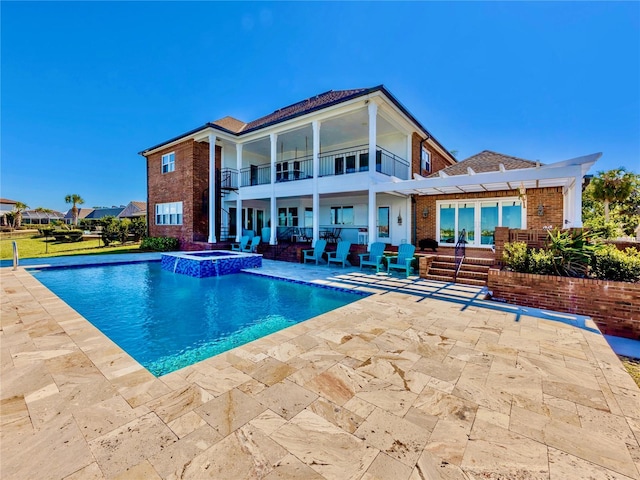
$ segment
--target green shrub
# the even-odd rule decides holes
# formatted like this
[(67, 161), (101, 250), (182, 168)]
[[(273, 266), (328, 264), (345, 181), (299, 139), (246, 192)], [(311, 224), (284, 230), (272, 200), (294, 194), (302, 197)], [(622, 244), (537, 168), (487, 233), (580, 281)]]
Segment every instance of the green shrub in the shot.
[(173, 251), (178, 250), (179, 246), (178, 239), (170, 237), (145, 237), (140, 245), (140, 249), (144, 250), (159, 251)]
[(608, 244), (602, 247), (594, 254), (592, 268), (592, 275), (596, 278), (606, 280), (632, 282), (636, 282), (640, 281), (640, 252), (634, 248), (628, 248), (623, 251), (619, 250), (613, 245)]
[(556, 275), (582, 278), (587, 276), (589, 266), (593, 255), (597, 248), (589, 243), (588, 233), (583, 230), (569, 231), (571, 230), (557, 230), (549, 231), (549, 235), (546, 248), (553, 256), (553, 268)]
[(513, 242), (504, 244), (504, 251), (502, 256), (502, 260), (507, 267), (516, 272), (524, 273), (528, 273), (529, 269), (529, 259), (527, 246), (526, 242)]
[(117, 241), (121, 239), (121, 235), (119, 222), (117, 220), (114, 216), (103, 216), (99, 221), (102, 228), (101, 233), (101, 238), (105, 246), (109, 246), (113, 241)]
[(137, 242), (146, 235), (146, 228), (147, 230), (145, 218), (141, 217), (137, 217), (139, 218), (134, 218), (131, 222), (129, 229), (129, 233), (133, 238), (133, 240)]
[(528, 272), (531, 273), (543, 275), (556, 275), (555, 260), (553, 253), (544, 249), (535, 250), (537, 249), (532, 249), (528, 254)]
[(83, 237), (83, 230), (68, 230), (64, 229), (60, 230), (56, 229), (51, 234), (56, 241), (65, 243), (82, 241)]

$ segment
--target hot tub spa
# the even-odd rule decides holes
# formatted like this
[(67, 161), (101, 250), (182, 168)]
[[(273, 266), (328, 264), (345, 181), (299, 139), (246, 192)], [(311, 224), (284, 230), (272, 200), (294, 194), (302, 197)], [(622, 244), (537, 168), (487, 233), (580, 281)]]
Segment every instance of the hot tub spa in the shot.
[(174, 253), (163, 253), (161, 257), (161, 266), (163, 270), (174, 272), (200, 278), (237, 273), (244, 269), (251, 268), (260, 268), (262, 265), (262, 255), (249, 253), (217, 250), (209, 251), (186, 252)]

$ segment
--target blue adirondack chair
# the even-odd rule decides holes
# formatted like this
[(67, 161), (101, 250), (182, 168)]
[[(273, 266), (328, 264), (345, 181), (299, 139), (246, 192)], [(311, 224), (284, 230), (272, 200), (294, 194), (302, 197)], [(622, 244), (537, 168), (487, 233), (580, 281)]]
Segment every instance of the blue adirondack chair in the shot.
[(398, 255), (387, 257), (387, 272), (390, 272), (391, 269), (402, 270), (406, 271), (407, 278), (410, 274), (411, 270), (411, 263), (414, 257), (415, 250), (415, 246), (408, 244), (401, 244), (398, 248)]
[(240, 242), (241, 243), (232, 243), (231, 247), (232, 251), (244, 251), (246, 248), (250, 240), (250, 237), (245, 235), (241, 237)]
[(246, 247), (241, 250), (244, 252), (253, 253), (257, 253), (257, 248), (261, 241), (261, 237), (256, 235), (251, 239), (250, 243), (245, 246)]
[(336, 252), (327, 252), (328, 258), (328, 264), (335, 263), (341, 263), (343, 268), (344, 268), (348, 261), (347, 259), (351, 245), (351, 242), (346, 241), (342, 241), (338, 243)]
[(314, 248), (312, 249), (303, 250), (303, 263), (306, 263), (307, 260), (314, 260), (317, 266), (321, 259), (327, 244), (327, 240), (318, 240), (316, 243)]
[(382, 266), (382, 259), (386, 245), (385, 243), (381, 242), (376, 242), (371, 244), (370, 251), (363, 254), (359, 254), (360, 260), (360, 269), (361, 271), (363, 266), (372, 266), (376, 268), (376, 272), (379, 272)]

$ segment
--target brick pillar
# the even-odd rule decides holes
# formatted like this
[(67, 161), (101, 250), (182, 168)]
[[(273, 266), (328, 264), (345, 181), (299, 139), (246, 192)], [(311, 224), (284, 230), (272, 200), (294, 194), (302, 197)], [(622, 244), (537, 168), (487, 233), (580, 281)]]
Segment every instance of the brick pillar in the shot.
[(419, 256), (419, 275), (421, 278), (425, 278), (429, 272), (432, 263), (438, 256), (434, 254), (427, 254)]
[(502, 265), (502, 257), (504, 249), (504, 244), (509, 241), (509, 227), (496, 227), (494, 235), (495, 255), (497, 265)]

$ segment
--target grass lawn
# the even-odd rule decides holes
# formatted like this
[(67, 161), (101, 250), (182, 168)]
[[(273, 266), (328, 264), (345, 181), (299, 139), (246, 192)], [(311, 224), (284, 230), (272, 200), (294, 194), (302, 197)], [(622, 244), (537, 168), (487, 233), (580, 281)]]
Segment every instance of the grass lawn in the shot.
[(86, 239), (80, 242), (64, 243), (55, 242), (50, 236), (46, 242), (43, 238), (30, 238), (26, 237), (16, 238), (8, 238), (4, 237), (0, 239), (0, 260), (13, 259), (12, 242), (16, 241), (18, 246), (19, 258), (23, 259), (27, 258), (48, 257), (72, 255), (97, 254), (126, 253), (135, 253), (140, 252), (139, 248), (139, 244), (130, 244), (105, 247), (102, 241), (95, 238)]

